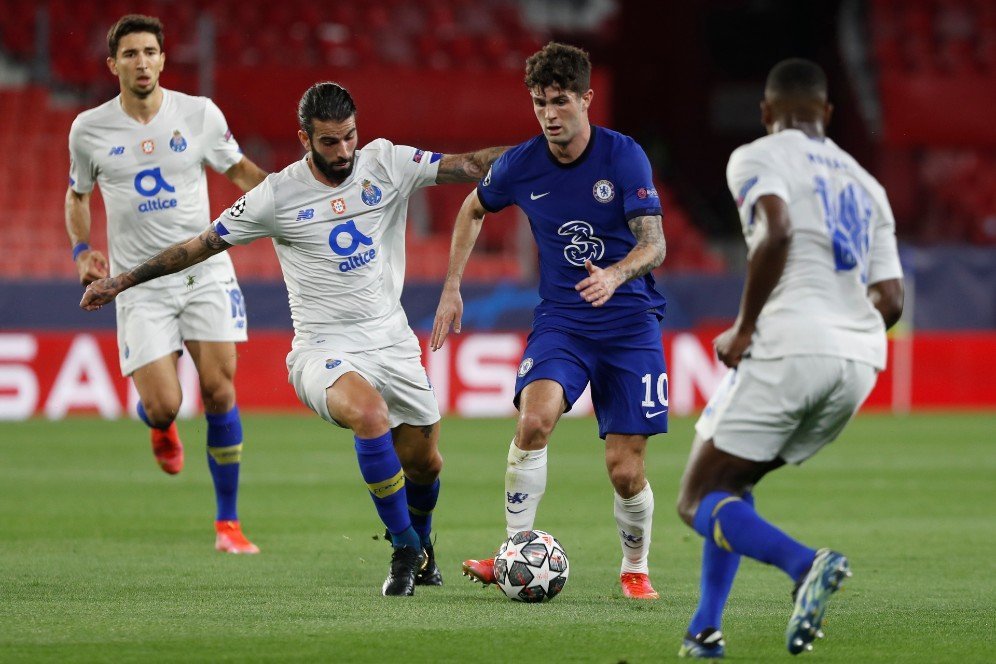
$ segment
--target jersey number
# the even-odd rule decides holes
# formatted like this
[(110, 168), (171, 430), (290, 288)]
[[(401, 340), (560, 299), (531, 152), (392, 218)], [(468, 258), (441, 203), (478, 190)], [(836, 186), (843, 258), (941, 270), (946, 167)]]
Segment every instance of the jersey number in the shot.
[(654, 383), (652, 374), (645, 374), (642, 379), (644, 387), (644, 399), (641, 405), (647, 408), (651, 408), (659, 405), (663, 407), (668, 407), (668, 376), (666, 372), (659, 375), (656, 382), (656, 394), (658, 401), (654, 401), (652, 393), (653, 382)]
[(559, 235), (570, 237), (570, 243), (564, 247), (564, 256), (569, 263), (581, 267), (585, 265), (586, 260), (598, 260), (604, 255), (605, 249), (604, 242), (594, 234), (593, 227), (588, 222), (575, 220), (564, 223), (558, 230)]
[(862, 188), (853, 183), (847, 183), (839, 192), (834, 190), (833, 185), (825, 178), (817, 176), (814, 180), (816, 192), (820, 198), (823, 208), (826, 230), (832, 241), (836, 271), (847, 271), (858, 268), (862, 283), (866, 283), (868, 278), (869, 224), (873, 209), (871, 199)]

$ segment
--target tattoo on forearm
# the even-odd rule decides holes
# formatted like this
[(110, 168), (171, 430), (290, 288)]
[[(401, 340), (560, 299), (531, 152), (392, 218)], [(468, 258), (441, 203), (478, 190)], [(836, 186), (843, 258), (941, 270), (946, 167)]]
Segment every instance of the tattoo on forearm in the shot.
[(230, 245), (220, 237), (215, 228), (213, 226), (199, 236), (202, 245), (214, 254), (228, 249)]
[(631, 254), (642, 254), (645, 258), (630, 265), (620, 267), (624, 282), (647, 274), (663, 262), (666, 251), (665, 240), (659, 216), (639, 216), (627, 222), (638, 243), (631, 252)]
[(433, 425), (428, 425), (426, 426), (421, 426), (420, 431), (425, 439), (431, 439), (434, 427)]
[(442, 182), (474, 182), (484, 177), (490, 167), (496, 159), (509, 148), (502, 146), (482, 149), (476, 152), (444, 156), (440, 163), (437, 179)]
[(164, 250), (124, 275), (124, 281), (130, 286), (148, 281), (164, 275), (174, 273), (198, 263), (211, 256), (226, 250), (231, 246), (221, 238), (213, 226), (200, 234), (196, 239), (202, 249), (192, 254), (188, 248), (192, 240), (176, 244)]

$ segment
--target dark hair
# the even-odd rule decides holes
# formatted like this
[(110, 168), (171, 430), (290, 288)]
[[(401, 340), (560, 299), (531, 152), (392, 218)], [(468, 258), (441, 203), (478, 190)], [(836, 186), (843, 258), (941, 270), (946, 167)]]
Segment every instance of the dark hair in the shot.
[(129, 34), (146, 32), (152, 34), (156, 37), (160, 50), (163, 50), (164, 36), (163, 25), (157, 17), (135, 14), (130, 14), (122, 17), (109, 29), (107, 36), (109, 54), (111, 58), (116, 58), (118, 46), (121, 38)]
[(772, 68), (767, 78), (765, 91), (779, 97), (816, 98), (827, 100), (827, 78), (822, 68), (815, 62), (800, 58), (790, 58), (780, 62)]
[(558, 87), (562, 90), (576, 92), (579, 96), (584, 94), (590, 87), (591, 64), (587, 52), (579, 48), (552, 41), (526, 60), (525, 86), (530, 90), (537, 88)]
[(332, 82), (322, 82), (311, 86), (303, 95), (298, 106), (298, 117), (300, 128), (307, 133), (310, 138), (313, 134), (313, 120), (341, 122), (357, 114), (356, 106), (349, 92), (339, 84)]

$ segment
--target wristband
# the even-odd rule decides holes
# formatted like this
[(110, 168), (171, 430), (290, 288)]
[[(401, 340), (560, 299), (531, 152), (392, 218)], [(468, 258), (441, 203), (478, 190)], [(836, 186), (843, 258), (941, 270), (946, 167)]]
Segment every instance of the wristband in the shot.
[(78, 257), (82, 252), (90, 250), (90, 246), (85, 242), (78, 242), (72, 249), (72, 257), (75, 263)]

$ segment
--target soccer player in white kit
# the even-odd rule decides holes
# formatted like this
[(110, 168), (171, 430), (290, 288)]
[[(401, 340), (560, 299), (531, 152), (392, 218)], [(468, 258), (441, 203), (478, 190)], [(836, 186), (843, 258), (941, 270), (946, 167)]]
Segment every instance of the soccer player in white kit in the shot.
[(298, 104), (299, 139), (308, 154), (242, 197), (199, 236), (173, 246), (125, 274), (91, 283), (80, 305), (86, 310), (96, 309), (133, 285), (187, 268), (234, 245), (271, 237), (285, 278), (295, 334), (287, 362), (289, 378), (302, 402), (330, 423), (353, 430), (360, 471), (394, 547), (390, 572), (382, 588), (383, 595), (413, 595), (415, 585), (441, 585), (431, 540), (431, 517), (438, 495), (442, 459), (438, 451), (439, 410), (421, 360), (421, 350), (400, 303), (405, 267), (404, 241), (408, 199), (416, 188), (447, 182), (473, 182), (481, 178), (505, 148), (492, 148), (461, 155), (442, 155), (377, 139), (357, 151), (356, 107), (349, 93), (335, 82), (312, 85)]
[[(70, 131), (70, 185), (66, 195), (66, 225), (82, 284), (108, 276), (108, 263), (100, 251), (90, 248), (90, 198), (95, 183), (99, 184), (107, 212), (110, 267), (115, 273), (136, 265), (179, 239), (201, 231), (210, 221), (204, 163), (221, 172), (246, 192), (261, 182), (267, 174), (243, 156), (220, 110), (211, 100), (164, 89), (158, 83), (165, 60), (162, 23), (155, 17), (127, 14), (109, 29), (107, 67), (120, 81), (120, 96), (78, 115)], [(116, 303), (120, 368), (123, 375), (132, 377), (140, 398), (137, 414), (150, 427), (153, 452), (163, 471), (175, 475), (183, 466), (183, 448), (174, 422), (182, 397), (176, 366), (185, 343), (197, 368), (207, 423), (207, 458), (216, 494), (216, 549), (231, 553), (257, 553), (259, 549), (243, 536), (237, 512), (238, 478), (242, 447), (242, 433), (233, 380), (236, 366), (235, 342), (247, 340), (245, 305), (229, 256), (217, 256), (195, 267), (131, 291)]]
[(748, 269), (739, 314), (734, 325), (714, 340), (717, 355), (730, 370), (696, 424), (696, 435), (681, 487), (677, 508), (683, 521), (704, 537), (700, 601), (678, 655), (700, 658), (721, 658), (726, 650), (720, 620), (742, 554), (781, 568), (796, 585), (795, 603), (786, 631), (786, 646), (793, 655), (810, 649), (821, 631), (826, 602), (851, 572), (845, 556), (829, 549), (815, 550), (803, 545), (761, 518), (754, 509), (753, 486), (767, 473), (787, 463), (800, 464), (837, 437), (871, 391), (886, 362), (886, 329), (897, 322), (902, 312), (904, 288), (895, 235), (895, 222), (883, 187), (849, 155), (824, 135), (831, 114), (825, 74), (816, 63), (792, 58), (776, 65), (768, 75), (761, 110), (768, 135), (734, 151), (727, 169), (728, 187), (736, 200), (748, 249)]

